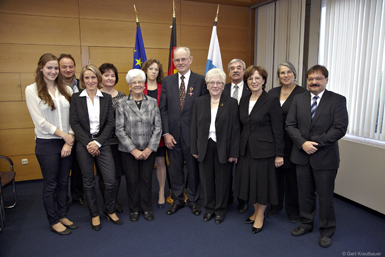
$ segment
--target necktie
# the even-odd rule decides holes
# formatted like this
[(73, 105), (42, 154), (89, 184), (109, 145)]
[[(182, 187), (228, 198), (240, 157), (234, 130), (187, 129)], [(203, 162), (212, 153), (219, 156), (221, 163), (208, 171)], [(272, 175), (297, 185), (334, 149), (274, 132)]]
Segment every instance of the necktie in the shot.
[(320, 97), (318, 96), (314, 96), (313, 98), (313, 102), (311, 106), (311, 118), (313, 119), (314, 116), (317, 108), (317, 99)]
[(186, 91), (185, 90), (184, 76), (181, 76), (181, 83), (179, 91), (180, 103), (180, 107), (182, 111), (183, 109), (183, 108), (185, 100)]
[(233, 98), (237, 100), (238, 100), (238, 90), (239, 86), (237, 85), (234, 86), (234, 91), (232, 97)]
[(76, 79), (73, 87), (73, 93), (75, 93), (79, 92), (77, 85), (77, 82)]

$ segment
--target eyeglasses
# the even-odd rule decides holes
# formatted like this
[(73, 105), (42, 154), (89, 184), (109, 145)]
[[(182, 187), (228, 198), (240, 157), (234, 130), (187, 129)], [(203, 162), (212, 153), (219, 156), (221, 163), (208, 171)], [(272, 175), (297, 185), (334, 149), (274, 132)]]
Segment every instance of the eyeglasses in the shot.
[(258, 81), (262, 79), (262, 77), (256, 77), (252, 78), (254, 77), (250, 77), (246, 80), (249, 82)]
[(138, 85), (142, 85), (143, 83), (143, 81), (133, 81), (135, 82), (130, 82), (130, 85), (134, 86)]
[(187, 61), (190, 57), (190, 56), (186, 58), (174, 59), (174, 62), (179, 63), (183, 63)]
[(315, 78), (310, 78), (306, 79), (309, 81), (307, 82), (317, 81), (321, 81), (325, 79), (324, 77), (317, 77)]
[(223, 82), (218, 82), (220, 81), (214, 82), (216, 81), (211, 81), (207, 83), (211, 86), (217, 85), (218, 86), (219, 86), (223, 84)]

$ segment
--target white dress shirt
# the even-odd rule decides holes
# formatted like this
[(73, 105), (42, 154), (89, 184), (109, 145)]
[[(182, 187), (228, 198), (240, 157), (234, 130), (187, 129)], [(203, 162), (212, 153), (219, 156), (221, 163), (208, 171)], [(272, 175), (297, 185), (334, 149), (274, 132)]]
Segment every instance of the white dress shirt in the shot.
[[(324, 89), (322, 92), (318, 94), (319, 99), (318, 97), (317, 102), (317, 106), (319, 106), (319, 104), (324, 92), (326, 91)], [(313, 93), (309, 93), (311, 94), (311, 98), (309, 99), (311, 99), (310, 103), (310, 107), (313, 103), (314, 99), (313, 99), (315, 95)]]
[[(183, 75), (184, 77), (185, 91), (187, 91), (189, 79), (191, 74), (191, 70), (190, 70), (184, 75)], [(178, 71), (178, 84), (179, 88), (178, 86), (179, 89), (181, 85), (181, 80), (182, 82), (181, 77), (182, 76)]]
[(218, 107), (211, 109), (211, 119), (209, 131), (209, 139), (211, 138), (215, 143), (216, 141), (216, 131), (215, 122), (218, 110)]
[[(70, 126), (69, 118), (70, 112), (70, 104), (66, 98), (63, 95), (62, 96), (56, 86), (55, 96), (54, 94), (53, 96), (49, 90), (48, 91), (54, 103), (56, 108), (55, 110), (51, 110), (51, 107), (41, 99), (39, 98), (37, 90), (37, 84), (35, 83), (26, 87), (25, 94), (27, 106), (32, 119), (35, 126), (35, 138), (46, 139), (61, 139), (61, 137), (54, 135), (57, 128), (65, 133), (69, 133), (74, 134)], [(70, 87), (66, 86), (66, 90), (72, 95), (73, 91)]]
[(239, 82), (241, 83), (235, 84), (232, 81), (231, 84), (231, 92), (230, 96), (232, 97), (234, 93), (235, 89), (235, 85), (239, 85), (238, 86), (238, 95), (237, 100), (239, 105), (240, 100), (242, 97), (243, 90), (244, 84), (244, 82), (243, 81)]

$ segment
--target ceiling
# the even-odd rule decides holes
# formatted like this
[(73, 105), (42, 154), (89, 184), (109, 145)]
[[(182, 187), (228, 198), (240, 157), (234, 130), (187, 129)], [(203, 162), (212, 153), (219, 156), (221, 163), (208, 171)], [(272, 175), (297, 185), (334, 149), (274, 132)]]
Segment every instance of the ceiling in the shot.
[(269, 2), (269, 0), (188, 0), (186, 1), (202, 2), (209, 3), (222, 4), (229, 5), (246, 7), (250, 7), (255, 5), (260, 4), (264, 2)]

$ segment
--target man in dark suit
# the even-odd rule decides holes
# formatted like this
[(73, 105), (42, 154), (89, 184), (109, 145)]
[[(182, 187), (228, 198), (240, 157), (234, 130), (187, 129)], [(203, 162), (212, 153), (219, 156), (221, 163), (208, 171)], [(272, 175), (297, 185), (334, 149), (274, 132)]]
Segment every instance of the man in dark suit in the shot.
[(167, 210), (166, 214), (169, 215), (175, 214), (179, 209), (184, 207), (184, 192), (186, 181), (184, 174), (184, 162), (186, 162), (187, 174), (187, 190), (188, 204), (191, 209), (193, 214), (198, 216), (201, 212), (198, 202), (199, 198), (199, 177), (198, 164), (195, 158), (191, 155), (190, 146), (190, 127), (191, 115), (194, 99), (208, 93), (204, 78), (204, 76), (193, 73), (190, 68), (193, 58), (190, 54), (190, 50), (186, 47), (179, 47), (174, 50), (174, 57), (173, 61), (179, 73), (163, 78), (160, 102), (160, 108), (164, 140), (165, 144), (168, 149), (168, 154), (170, 161), (170, 167), (169, 172), (172, 190), (173, 205)]
[(346, 132), (348, 124), (348, 116), (345, 97), (325, 89), (328, 82), (328, 71), (324, 66), (316, 65), (309, 69), (307, 73), (308, 87), (309, 91), (295, 96), (286, 119), (286, 129), (294, 144), (291, 154), (291, 161), (296, 164), (297, 177), (298, 181), (299, 204), (300, 214), (299, 216), (300, 226), (290, 232), (295, 236), (300, 236), (312, 231), (314, 223), (314, 218), (316, 207), (316, 191), (319, 198), (319, 220), (321, 237), (319, 243), (323, 247), (329, 247), (331, 244), (331, 238), (335, 231), (336, 227), (336, 222), (333, 201), (333, 195), (336, 175), (339, 164), (339, 155), (338, 140), (344, 136)]
[[(248, 88), (244, 83), (243, 79), (245, 68), (246, 70), (246, 65), (243, 60), (239, 59), (234, 59), (229, 62), (228, 66), (229, 76), (231, 80), (231, 83), (226, 84), (223, 93), (225, 95), (230, 96), (238, 101), (238, 105), (241, 98), (246, 95), (250, 94), (250, 90)], [(238, 213), (245, 213), (248, 207), (248, 203), (238, 198)], [(232, 189), (233, 179), (233, 174), (231, 174), (231, 178), (230, 183), (231, 183), (230, 188), (231, 191), (229, 195), (229, 204), (233, 203), (233, 193)], [(237, 172), (236, 171), (236, 163), (233, 164), (233, 173)]]
[[(71, 170), (71, 178), (70, 176), (71, 181), (70, 185), (72, 202), (77, 203), (83, 207), (87, 207), (87, 203), (84, 197), (84, 193), (81, 173), (80, 168), (78, 162), (76, 158), (76, 141), (72, 149), (73, 160)], [(61, 54), (58, 60), (59, 62), (59, 66), (60, 72), (64, 81), (66, 85), (70, 86), (73, 90), (74, 94), (81, 91), (79, 81), (76, 77), (75, 73), (76, 65), (74, 58), (69, 54)]]

